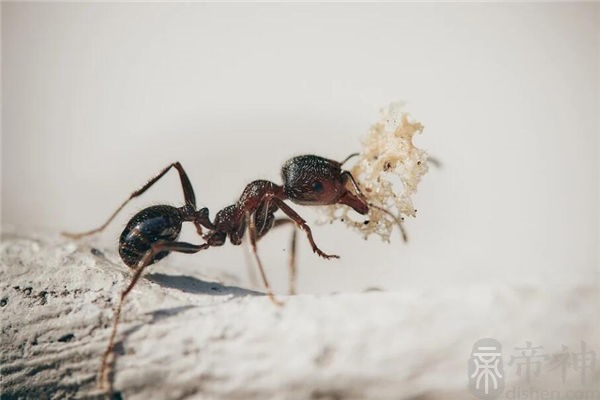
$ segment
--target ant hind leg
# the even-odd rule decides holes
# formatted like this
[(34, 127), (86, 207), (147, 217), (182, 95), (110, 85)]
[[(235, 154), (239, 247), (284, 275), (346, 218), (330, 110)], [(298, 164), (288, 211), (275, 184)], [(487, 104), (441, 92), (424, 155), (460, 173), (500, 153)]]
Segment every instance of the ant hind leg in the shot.
[(112, 383), (107, 378), (110, 372), (108, 360), (114, 349), (114, 344), (117, 328), (120, 318), (124, 302), (129, 292), (133, 289), (146, 267), (150, 265), (156, 254), (162, 251), (172, 251), (191, 254), (206, 249), (211, 246), (207, 243), (196, 245), (184, 242), (170, 242), (162, 241), (154, 244), (150, 250), (148, 250), (138, 265), (132, 278), (130, 283), (121, 294), (119, 302), (114, 313), (112, 327), (108, 345), (102, 357), (101, 365), (98, 377), (98, 386), (101, 390), (106, 382), (108, 383), (109, 391), (112, 392)]
[(95, 233), (100, 232), (106, 228), (123, 208), (133, 199), (141, 195), (167, 173), (171, 168), (175, 168), (178, 170), (186, 204), (191, 206), (195, 209), (196, 205), (194, 192), (190, 181), (185, 171), (179, 162), (175, 162), (163, 169), (159, 174), (154, 177), (139, 189), (133, 192), (128, 199), (125, 200), (113, 213), (104, 224), (99, 227), (86, 232), (78, 233), (62, 232), (62, 235), (72, 239), (79, 239), (83, 237), (91, 235)]

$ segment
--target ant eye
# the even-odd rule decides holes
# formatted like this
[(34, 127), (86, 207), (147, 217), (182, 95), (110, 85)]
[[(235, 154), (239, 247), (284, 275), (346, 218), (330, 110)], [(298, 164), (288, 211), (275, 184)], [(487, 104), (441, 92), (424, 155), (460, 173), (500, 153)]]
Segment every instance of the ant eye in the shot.
[(322, 192), (323, 190), (323, 184), (319, 181), (315, 181), (312, 185), (312, 187), (313, 191), (318, 192)]

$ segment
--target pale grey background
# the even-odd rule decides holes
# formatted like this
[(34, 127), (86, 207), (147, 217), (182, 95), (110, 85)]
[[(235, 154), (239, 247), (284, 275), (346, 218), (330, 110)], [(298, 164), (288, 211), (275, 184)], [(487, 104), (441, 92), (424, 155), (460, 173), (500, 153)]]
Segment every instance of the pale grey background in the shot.
[[(444, 169), (431, 171), (422, 182), (416, 201), (419, 217), (406, 223), (412, 242), (404, 246), (396, 232), (390, 245), (372, 239), (366, 242), (340, 224), (314, 228), (315, 239), (325, 251), (341, 254), (340, 261), (324, 261), (311, 254), (302, 235), (300, 239), (300, 292), (354, 291), (373, 286), (394, 289), (411, 286), (511, 282), (560, 284), (597, 279), (599, 258), (598, 113), (599, 109), (599, 4), (320, 4), (300, 5), (266, 4), (100, 4), (2, 3), (2, 224), (25, 228), (85, 230), (99, 225), (126, 196), (171, 161), (180, 160), (190, 174), (199, 202), (214, 212), (236, 200), (246, 183), (259, 177), (279, 181), (279, 165), (292, 155), (311, 152), (339, 160), (359, 148), (359, 139), (377, 118), (378, 109), (395, 100), (407, 100), (407, 109), (427, 127), (417, 143), (443, 161)], [(187, 274), (218, 268), (245, 277), (243, 250), (229, 245), (200, 255), (172, 257), (155, 269), (182, 266)], [(129, 207), (99, 240), (113, 247), (127, 218), (145, 205), (161, 202), (180, 204), (183, 196), (174, 174)], [(274, 232), (260, 243), (260, 250), (277, 291), (286, 291), (285, 249), (289, 232)], [(315, 214), (304, 206), (296, 208), (312, 222)], [(184, 238), (197, 242), (191, 229)]]

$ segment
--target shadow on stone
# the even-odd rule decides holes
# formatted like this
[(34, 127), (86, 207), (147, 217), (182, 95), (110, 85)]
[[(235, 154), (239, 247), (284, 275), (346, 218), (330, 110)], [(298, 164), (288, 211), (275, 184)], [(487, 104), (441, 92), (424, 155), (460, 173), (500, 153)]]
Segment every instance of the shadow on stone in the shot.
[(187, 306), (183, 306), (166, 309), (162, 309), (153, 311), (147, 314), (151, 315), (152, 319), (151, 323), (155, 322), (155, 321), (173, 316), (192, 308), (197, 307), (188, 305)]
[(222, 295), (245, 296), (251, 295), (258, 296), (263, 296), (264, 293), (232, 286), (226, 286), (220, 283), (214, 282), (207, 282), (190, 276), (182, 275), (170, 275), (159, 273), (145, 274), (145, 278), (162, 286), (179, 290), (186, 293), (197, 294)]

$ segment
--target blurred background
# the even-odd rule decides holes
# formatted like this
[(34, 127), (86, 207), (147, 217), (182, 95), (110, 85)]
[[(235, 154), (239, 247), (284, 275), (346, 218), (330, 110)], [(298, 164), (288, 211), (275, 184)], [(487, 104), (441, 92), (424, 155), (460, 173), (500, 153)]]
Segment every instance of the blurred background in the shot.
[[(299, 293), (321, 293), (416, 287), (505, 283), (557, 285), (597, 281), (599, 272), (599, 138), (600, 5), (592, 3), (566, 4), (132, 4), (2, 3), (2, 226), (29, 231), (87, 230), (99, 226), (126, 197), (173, 160), (181, 161), (193, 183), (199, 205), (209, 207), (212, 215), (237, 199), (246, 184), (261, 177), (280, 183), (280, 166), (289, 157), (308, 152), (339, 160), (360, 149), (360, 139), (378, 118), (379, 109), (392, 101), (405, 100), (407, 110), (426, 127), (416, 143), (444, 163), (424, 176), (415, 203), (419, 216), (406, 222), (411, 241), (404, 245), (397, 231), (388, 245), (375, 238), (366, 241), (340, 223), (313, 227), (315, 239), (324, 251), (341, 255), (341, 260), (325, 261), (312, 254), (304, 236), (299, 234)], [(166, 273), (175, 270), (192, 275), (217, 271), (237, 276), (234, 283), (250, 287), (243, 248), (228, 245), (199, 254), (171, 256), (153, 269)], [(153, 204), (182, 204), (183, 198), (177, 174), (172, 173), (133, 203), (94, 241), (116, 251), (117, 239), (127, 220), (142, 207)], [(259, 250), (276, 292), (287, 291), (287, 250), (289, 228), (272, 232), (259, 243)], [(310, 223), (317, 218), (313, 208), (294, 206)], [(200, 239), (187, 227), (183, 238), (196, 243)]]

